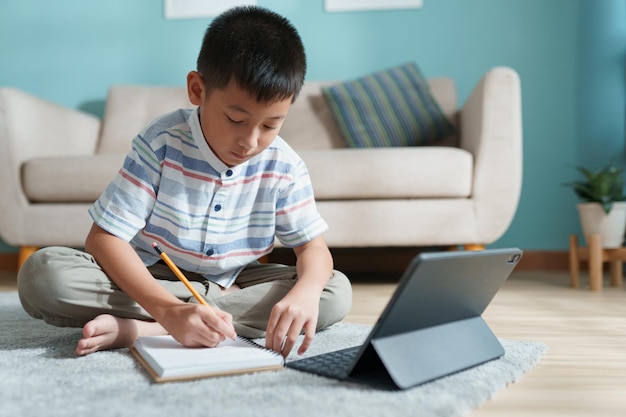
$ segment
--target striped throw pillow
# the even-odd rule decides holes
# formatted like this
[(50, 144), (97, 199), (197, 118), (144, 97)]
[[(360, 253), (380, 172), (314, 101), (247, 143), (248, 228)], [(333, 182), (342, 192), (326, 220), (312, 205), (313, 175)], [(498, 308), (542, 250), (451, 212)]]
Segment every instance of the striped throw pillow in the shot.
[(428, 85), (415, 64), (411, 63), (379, 72), (351, 81), (322, 88), (323, 94), (348, 146), (353, 147), (375, 147), (424, 145), (438, 140), (455, 133), (454, 128), (431, 95)]

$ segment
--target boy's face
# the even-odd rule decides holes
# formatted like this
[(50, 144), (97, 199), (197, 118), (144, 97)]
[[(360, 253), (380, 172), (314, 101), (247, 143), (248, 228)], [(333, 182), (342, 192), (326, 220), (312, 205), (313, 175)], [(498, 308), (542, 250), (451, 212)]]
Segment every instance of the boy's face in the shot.
[(204, 137), (210, 147), (220, 160), (230, 167), (240, 164), (250, 159), (267, 148), (277, 136), (291, 105), (291, 98), (280, 101), (268, 103), (260, 103), (232, 81), (227, 87), (221, 90), (215, 89), (208, 94), (203, 80), (199, 73), (193, 71), (188, 74), (187, 81), (188, 92), (191, 103), (200, 107), (200, 121)]

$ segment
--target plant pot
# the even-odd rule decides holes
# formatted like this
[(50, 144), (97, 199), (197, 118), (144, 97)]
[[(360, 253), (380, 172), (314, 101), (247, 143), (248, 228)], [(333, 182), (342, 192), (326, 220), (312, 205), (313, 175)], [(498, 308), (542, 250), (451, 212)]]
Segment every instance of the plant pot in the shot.
[(601, 236), (602, 248), (617, 248), (622, 246), (626, 229), (626, 202), (616, 202), (607, 216), (602, 207), (599, 203), (582, 203), (577, 205), (583, 232), (588, 245), (588, 235), (597, 234)]

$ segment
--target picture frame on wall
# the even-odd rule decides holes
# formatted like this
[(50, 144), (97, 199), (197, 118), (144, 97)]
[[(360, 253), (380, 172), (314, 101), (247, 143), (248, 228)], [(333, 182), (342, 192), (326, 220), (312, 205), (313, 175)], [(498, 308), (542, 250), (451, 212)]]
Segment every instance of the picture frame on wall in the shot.
[(399, 9), (415, 9), (423, 7), (423, 0), (325, 0), (325, 10), (328, 12), (344, 12), (351, 11), (374, 10)]

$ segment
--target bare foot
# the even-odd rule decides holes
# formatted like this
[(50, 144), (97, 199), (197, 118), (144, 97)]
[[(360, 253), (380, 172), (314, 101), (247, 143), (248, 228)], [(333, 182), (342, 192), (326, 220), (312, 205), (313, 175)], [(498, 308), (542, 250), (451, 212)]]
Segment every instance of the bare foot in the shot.
[(108, 314), (103, 314), (98, 316), (83, 326), (83, 337), (78, 341), (76, 349), (76, 354), (82, 356), (101, 350), (128, 347), (132, 346), (137, 337), (144, 335), (149, 335), (166, 334), (166, 331), (157, 323), (116, 317)]

